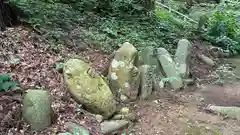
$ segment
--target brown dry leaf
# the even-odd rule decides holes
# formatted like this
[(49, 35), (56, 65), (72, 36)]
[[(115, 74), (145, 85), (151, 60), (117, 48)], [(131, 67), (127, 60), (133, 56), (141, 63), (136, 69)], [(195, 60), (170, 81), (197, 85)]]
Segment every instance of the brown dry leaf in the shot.
[[(12, 79), (18, 81), (22, 89), (34, 88), (38, 88), (38, 87), (46, 89), (50, 91), (53, 97), (53, 110), (56, 115), (56, 119), (53, 125), (44, 131), (39, 134), (46, 135), (51, 134), (57, 131), (59, 132), (64, 131), (63, 124), (64, 126), (64, 122), (70, 121), (74, 121), (80, 124), (84, 120), (84, 126), (89, 130), (92, 135), (100, 135), (100, 125), (90, 113), (84, 112), (81, 117), (77, 115), (76, 111), (76, 107), (77, 103), (70, 98), (63, 80), (63, 75), (58, 72), (53, 68), (55, 63), (61, 59), (61, 55), (64, 56), (69, 56), (69, 54), (74, 54), (75, 52), (70, 52), (66, 50), (62, 50), (61, 54), (56, 54), (48, 49), (50, 45), (42, 39), (38, 37), (32, 32), (27, 30), (23, 27), (17, 27), (15, 28), (9, 28), (4, 32), (0, 32), (0, 42), (2, 43), (0, 48), (5, 51), (1, 51), (0, 56), (0, 69), (1, 73), (12, 73)], [(13, 101), (12, 99), (13, 97), (8, 97), (8, 100), (1, 100), (1, 105), (0, 112), (0, 122), (2, 125), (0, 128), (0, 132), (4, 134), (11, 134), (18, 135), (16, 134), (32, 135), (26, 123), (22, 123), (20, 115), (17, 118), (15, 113), (20, 113), (17, 111), (15, 111), (11, 108), (18, 108), (14, 110), (18, 110), (21, 104), (14, 101), (10, 105), (9, 102)], [(86, 57), (88, 57), (88, 59), (92, 64), (95, 69), (100, 72), (105, 65), (104, 64), (109, 62), (108, 55), (100, 53), (94, 49), (88, 48), (87, 52), (83, 52), (79, 55)], [(19, 63), (10, 63), (5, 61), (11, 58), (19, 58)], [(1, 108), (4, 108), (2, 112)]]

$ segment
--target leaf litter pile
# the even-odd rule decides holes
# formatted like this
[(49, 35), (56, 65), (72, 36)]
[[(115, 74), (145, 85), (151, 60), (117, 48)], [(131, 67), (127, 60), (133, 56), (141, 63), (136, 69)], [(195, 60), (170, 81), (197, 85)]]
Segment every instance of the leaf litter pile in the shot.
[(62, 74), (55, 67), (56, 63), (63, 62), (63, 57), (79, 54), (76, 56), (84, 57), (86, 60), (91, 62), (93, 67), (99, 72), (105, 67), (109, 60), (109, 56), (89, 47), (83, 52), (79, 53), (72, 50), (63, 49), (58, 54), (50, 49), (50, 45), (39, 36), (23, 27), (17, 27), (13, 28), (9, 28), (5, 31), (0, 33), (0, 74), (10, 73), (12, 79), (20, 84), (20, 88), (16, 89), (11, 89), (7, 91), (0, 91), (0, 134), (18, 135), (22, 134), (27, 135), (33, 134), (30, 130), (29, 126), (22, 120), (21, 113), (21, 105), (22, 95), (26, 89), (33, 88), (42, 88), (51, 91), (53, 100), (52, 107), (54, 111), (53, 122), (52, 126), (40, 133), (44, 135), (67, 131), (64, 127), (64, 122), (75, 122), (89, 130), (90, 134), (95, 135), (100, 134), (100, 123), (98, 123), (94, 116), (81, 108), (71, 97), (67, 91)]

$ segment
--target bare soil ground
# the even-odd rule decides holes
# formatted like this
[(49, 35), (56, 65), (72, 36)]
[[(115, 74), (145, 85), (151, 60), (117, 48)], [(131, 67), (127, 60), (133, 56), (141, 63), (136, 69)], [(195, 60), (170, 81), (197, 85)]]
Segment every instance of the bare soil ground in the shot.
[[(51, 50), (46, 42), (32, 32), (30, 32), (22, 27), (18, 27), (14, 28), (8, 28), (7, 31), (0, 33), (0, 73), (5, 73), (12, 72), (15, 80), (19, 81), (23, 90), (28, 88), (37, 87), (45, 88), (51, 91), (54, 100), (53, 105), (54, 111), (56, 115), (52, 127), (38, 134), (43, 135), (58, 133), (60, 131), (64, 131), (63, 126), (65, 121), (71, 121), (79, 123), (88, 129), (92, 135), (100, 135), (100, 126), (93, 115), (85, 111), (76, 112), (77, 104), (70, 97), (66, 90), (62, 74), (57, 71), (54, 67), (54, 63), (63, 60), (62, 56), (69, 57), (76, 55), (83, 57), (87, 60), (92, 63), (92, 65), (98, 72), (102, 72), (103, 69), (109, 61), (109, 55), (104, 54), (97, 50), (89, 47), (83, 53), (75, 52), (74, 49), (68, 50), (61, 50), (60, 52), (56, 53)], [(235, 120), (225, 119), (221, 116), (206, 113), (201, 108), (202, 98), (198, 91), (200, 90), (202, 85), (211, 84), (216, 78), (210, 74), (217, 68), (215, 67), (210, 67), (198, 60), (195, 54), (202, 53), (210, 56), (205, 49), (203, 43), (198, 40), (194, 41), (194, 46), (191, 58), (191, 74), (198, 85), (193, 86), (174, 94), (161, 95), (156, 91), (150, 99), (146, 101), (138, 101), (130, 105), (134, 112), (135, 111), (138, 116), (138, 122), (132, 127), (123, 132), (134, 133), (137, 135), (192, 135), (219, 135), (214, 133), (215, 129), (220, 130), (223, 135), (240, 135), (240, 124)], [(21, 106), (21, 92), (15, 92), (10, 93), (0, 92), (0, 134), (5, 135), (32, 135), (27, 124), (22, 121), (20, 108)], [(20, 58), (18, 63), (6, 62), (13, 58)], [(217, 89), (220, 87), (212, 88), (213, 89)]]
[[(239, 88), (233, 85), (232, 87), (233, 81), (230, 87), (226, 84), (226, 86), (222, 86), (213, 84), (217, 79), (215, 75), (215, 71), (218, 66), (222, 64), (226, 63), (226, 60), (217, 60), (217, 66), (213, 67), (210, 67), (204, 63), (199, 60), (196, 55), (200, 53), (212, 58), (210, 53), (207, 50), (207, 46), (202, 42), (198, 40), (193, 41), (194, 45), (192, 50), (191, 61), (191, 73), (196, 82), (197, 85), (189, 87), (181, 91), (168, 96), (159, 95), (159, 92), (155, 92), (149, 101), (140, 101), (134, 105), (135, 110), (138, 114), (140, 118), (134, 129), (137, 135), (236, 135), (240, 134), (240, 123), (236, 120), (230, 119), (226, 119), (222, 116), (217, 115), (208, 113), (203, 109), (207, 104), (228, 105), (239, 105), (240, 101), (238, 98)], [(206, 98), (203, 103), (203, 97)]]

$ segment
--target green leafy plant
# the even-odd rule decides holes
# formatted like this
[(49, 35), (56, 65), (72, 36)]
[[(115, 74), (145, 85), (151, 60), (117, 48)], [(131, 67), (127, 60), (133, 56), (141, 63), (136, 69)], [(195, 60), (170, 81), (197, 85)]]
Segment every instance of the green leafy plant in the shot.
[[(30, 25), (44, 37), (49, 41), (51, 41), (55, 44), (65, 44), (64, 39), (74, 38), (94, 45), (103, 51), (110, 52), (114, 49), (118, 48), (118, 44), (120, 44), (127, 41), (133, 44), (138, 48), (147, 46), (164, 47), (172, 51), (176, 46), (176, 39), (184, 34), (183, 29), (179, 30), (178, 24), (185, 23), (180, 21), (171, 21), (171, 19), (161, 18), (157, 17), (157, 13), (151, 10), (153, 7), (154, 0), (112, 0), (114, 1), (106, 0), (78, 0), (80, 1), (72, 0), (66, 4), (65, 0), (41, 0), (37, 1), (33, 0), (10, 0), (11, 3), (23, 10), (26, 15), (22, 16), (22, 20)], [(72, 31), (79, 28), (82, 30), (80, 34), (82, 36), (74, 36), (70, 37)]]
[(5, 92), (11, 88), (12, 87), (20, 85), (16, 82), (11, 80), (11, 75), (9, 74), (0, 74), (0, 91), (4, 91)]
[(240, 34), (240, 30), (239, 17), (232, 12), (229, 12), (220, 7), (217, 7), (213, 12), (209, 19), (208, 24), (208, 31), (207, 35), (208, 35), (210, 40), (216, 44), (224, 49), (231, 51), (232, 54), (235, 54), (240, 53), (240, 37), (239, 39)]

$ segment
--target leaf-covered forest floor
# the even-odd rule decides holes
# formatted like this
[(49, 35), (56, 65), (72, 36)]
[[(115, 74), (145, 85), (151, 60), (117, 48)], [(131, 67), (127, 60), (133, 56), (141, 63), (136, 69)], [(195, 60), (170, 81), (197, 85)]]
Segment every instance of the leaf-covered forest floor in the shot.
[[(68, 49), (63, 49), (57, 52), (53, 51), (48, 43), (44, 41), (41, 37), (24, 26), (9, 28), (5, 31), (0, 33), (1, 52), (0, 57), (0, 69), (1, 73), (6, 73), (11, 72), (13, 79), (19, 81), (22, 89), (37, 87), (45, 88), (51, 91), (53, 98), (53, 109), (55, 114), (52, 127), (38, 134), (44, 135), (57, 133), (63, 130), (64, 122), (69, 121), (77, 122), (89, 130), (92, 135), (100, 135), (100, 125), (94, 117), (86, 111), (79, 109), (75, 101), (70, 96), (66, 89), (61, 72), (55, 68), (55, 64), (69, 57), (79, 57), (84, 58), (91, 63), (94, 68), (100, 73), (110, 60), (110, 55), (97, 50), (90, 46), (84, 51), (80, 52), (76, 52), (74, 48)], [(212, 75), (216, 67), (212, 68), (201, 62), (195, 55), (202, 53), (209, 55), (205, 48), (206, 42), (201, 41), (197, 38), (193, 41), (194, 45), (191, 55), (191, 65), (190, 69), (197, 85), (184, 89), (182, 92), (162, 94), (157, 91), (153, 95), (149, 100), (135, 102), (128, 105), (136, 112), (138, 120), (137, 123), (128, 129), (122, 131), (122, 133), (135, 132), (136, 135), (182, 135), (186, 134), (195, 135), (200, 135), (207, 134), (219, 135), (218, 129), (223, 135), (238, 135), (240, 132), (240, 124), (235, 120), (228, 119), (224, 120), (222, 116), (205, 113), (199, 106), (201, 102), (201, 97), (198, 92), (201, 88), (201, 86), (213, 83), (217, 78)], [(0, 92), (0, 134), (5, 135), (32, 135), (26, 123), (22, 122), (20, 110), (22, 90), (13, 90), (9, 93)], [(218, 64), (222, 64), (226, 62), (218, 60)]]

